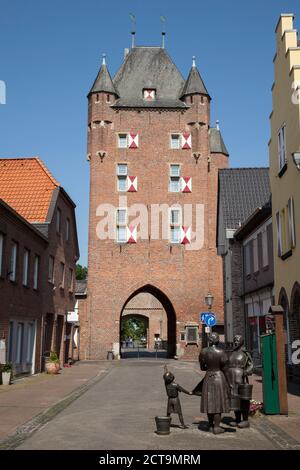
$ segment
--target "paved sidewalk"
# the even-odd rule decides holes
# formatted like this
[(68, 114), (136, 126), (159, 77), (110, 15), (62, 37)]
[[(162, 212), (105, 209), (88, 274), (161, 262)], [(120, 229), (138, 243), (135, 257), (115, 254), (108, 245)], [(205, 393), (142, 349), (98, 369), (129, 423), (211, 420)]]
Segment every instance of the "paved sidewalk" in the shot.
[(23, 425), (32, 419), (72, 393), (75, 390), (87, 384), (91, 381), (105, 372), (109, 367), (108, 363), (86, 363), (83, 362), (74, 364), (71, 368), (63, 368), (58, 375), (49, 375), (45, 373), (17, 380), (12, 384), (8, 386), (0, 386), (0, 441), (7, 436), (13, 434), (19, 426)]
[[(300, 385), (292, 383), (288, 383), (288, 416), (280, 415), (268, 415), (266, 418), (272, 425), (277, 427), (284, 433), (285, 433), (293, 439), (299, 442), (299, 450), (300, 448)], [(253, 398), (259, 401), (263, 401), (262, 380), (261, 376), (253, 375), (251, 378), (251, 382), (254, 385), (253, 390)]]

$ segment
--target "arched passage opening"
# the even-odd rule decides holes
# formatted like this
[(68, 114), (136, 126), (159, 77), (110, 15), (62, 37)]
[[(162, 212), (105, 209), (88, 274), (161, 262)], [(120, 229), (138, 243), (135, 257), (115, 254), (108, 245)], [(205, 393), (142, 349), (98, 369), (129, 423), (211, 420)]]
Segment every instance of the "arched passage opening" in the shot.
[(291, 297), (290, 322), (290, 339), (291, 343), (292, 343), (300, 338), (300, 287), (299, 283), (296, 282), (292, 290)]
[(284, 322), (285, 340), (285, 351), (286, 361), (288, 364), (291, 363), (291, 357), (292, 353), (291, 342), (290, 320), (289, 305), (288, 298), (286, 292), (284, 288), (282, 288), (280, 292), (279, 297), (278, 304), (282, 306), (284, 313), (283, 318)]
[[(129, 329), (123, 327), (131, 321), (131, 325), (140, 325), (140, 332), (144, 326), (144, 333), (143, 341), (141, 341), (141, 334), (138, 342), (140, 347), (142, 342), (148, 353), (148, 357), (157, 355), (157, 346), (160, 351), (165, 351), (164, 357), (174, 357), (176, 353), (176, 316), (174, 308), (168, 297), (161, 291), (157, 288), (151, 285), (145, 285), (132, 293), (124, 304), (120, 314), (120, 335), (121, 357), (126, 357), (122, 352), (122, 346), (129, 346), (126, 343), (126, 332)], [(161, 352), (159, 356), (164, 356)]]

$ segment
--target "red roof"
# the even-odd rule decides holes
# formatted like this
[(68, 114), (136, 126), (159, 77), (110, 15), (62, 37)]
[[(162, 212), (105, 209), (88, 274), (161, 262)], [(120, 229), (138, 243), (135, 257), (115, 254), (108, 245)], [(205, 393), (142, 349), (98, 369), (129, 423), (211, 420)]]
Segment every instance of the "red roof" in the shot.
[(61, 186), (54, 178), (41, 160), (36, 156), (31, 158), (0, 158), (0, 199), (2, 199), (18, 213), (31, 223), (41, 223), (46, 222), (48, 212), (54, 189)]

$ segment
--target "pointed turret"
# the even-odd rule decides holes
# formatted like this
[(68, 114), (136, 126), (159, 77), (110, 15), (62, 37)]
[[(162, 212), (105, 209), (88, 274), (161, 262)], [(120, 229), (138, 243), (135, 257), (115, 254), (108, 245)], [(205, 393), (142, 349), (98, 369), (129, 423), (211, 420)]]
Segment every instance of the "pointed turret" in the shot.
[(119, 96), (114, 85), (106, 64), (105, 55), (103, 55), (103, 58), (101, 67), (97, 77), (89, 93), (89, 94), (94, 93), (100, 93), (102, 92), (114, 94), (117, 98)]
[(209, 94), (206, 88), (198, 70), (196, 66), (195, 57), (193, 57), (192, 65), (188, 78), (185, 83), (183, 90), (181, 94), (181, 99), (189, 95), (199, 94), (208, 96), (210, 98)]

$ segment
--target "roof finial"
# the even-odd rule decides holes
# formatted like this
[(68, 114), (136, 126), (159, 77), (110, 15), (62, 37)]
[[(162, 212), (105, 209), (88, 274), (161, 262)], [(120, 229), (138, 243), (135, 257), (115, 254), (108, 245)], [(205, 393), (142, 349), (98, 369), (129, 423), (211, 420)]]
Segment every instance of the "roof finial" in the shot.
[(196, 58), (194, 55), (192, 58), (192, 67), (196, 67)]
[(106, 65), (106, 55), (104, 52), (102, 55), (102, 65)]
[(220, 125), (219, 127), (220, 121), (218, 120), (216, 120), (216, 126), (217, 130), (220, 130)]
[(162, 48), (165, 48), (165, 40), (166, 32), (165, 27), (166, 17), (161, 15), (160, 18), (162, 29)]
[(135, 14), (134, 16), (131, 12), (129, 15), (132, 23), (132, 33), (131, 31), (132, 39), (132, 48), (136, 47), (135, 46), (135, 35), (136, 23), (136, 19)]

